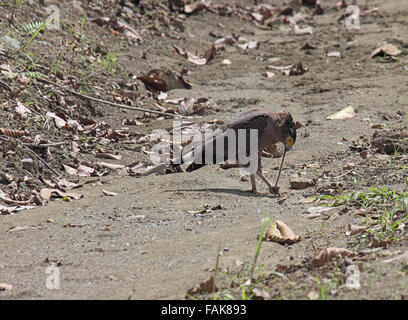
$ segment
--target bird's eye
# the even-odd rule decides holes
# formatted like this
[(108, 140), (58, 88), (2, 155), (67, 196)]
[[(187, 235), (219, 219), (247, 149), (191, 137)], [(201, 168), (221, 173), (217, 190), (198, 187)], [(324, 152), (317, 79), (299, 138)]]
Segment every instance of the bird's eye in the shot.
[(289, 136), (290, 137), (287, 137), (285, 142), (286, 146), (290, 147), (294, 144), (294, 140), (293, 138)]

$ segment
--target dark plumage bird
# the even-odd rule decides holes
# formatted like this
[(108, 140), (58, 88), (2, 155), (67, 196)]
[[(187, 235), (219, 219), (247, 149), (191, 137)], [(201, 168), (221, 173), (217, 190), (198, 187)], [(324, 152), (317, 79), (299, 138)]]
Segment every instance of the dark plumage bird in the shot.
[[(246, 168), (250, 174), (252, 188), (252, 192), (257, 193), (255, 179), (257, 174), (268, 186), (271, 193), (276, 193), (277, 189), (272, 184), (262, 173), (261, 160), (262, 150), (272, 148), (280, 141), (285, 145), (285, 151), (290, 150), (296, 140), (296, 127), (291, 115), (287, 112), (270, 112), (260, 109), (256, 109), (240, 115), (237, 119), (219, 128), (211, 135), (202, 140), (199, 144), (192, 149), (184, 153), (180, 159), (173, 164), (188, 164), (186, 171), (189, 172), (196, 170), (208, 164), (221, 164), (221, 168), (225, 169), (234, 168)], [(251, 134), (257, 138), (257, 144), (251, 143)], [(236, 152), (230, 152), (234, 145)], [(230, 139), (232, 134), (237, 139)]]

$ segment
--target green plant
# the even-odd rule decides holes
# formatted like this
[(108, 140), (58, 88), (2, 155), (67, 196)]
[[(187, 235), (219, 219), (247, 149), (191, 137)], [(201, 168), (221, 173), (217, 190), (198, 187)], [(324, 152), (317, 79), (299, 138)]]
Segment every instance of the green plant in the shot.
[(336, 196), (326, 196), (313, 197), (317, 200), (327, 200), (331, 201), (328, 205), (332, 207), (345, 204), (368, 209), (369, 208), (377, 208), (378, 214), (361, 218), (363, 222), (369, 225), (367, 232), (372, 235), (376, 236), (377, 239), (381, 241), (396, 240), (401, 240), (402, 231), (405, 227), (405, 223), (408, 218), (408, 191), (398, 192), (390, 190), (385, 187), (380, 188), (372, 187), (367, 191), (354, 191), (344, 194)]
[(269, 222), (272, 227), (273, 224), (270, 218), (266, 216), (266, 212), (264, 218), (262, 221), (260, 232), (260, 233), (257, 244), (253, 263), (250, 267), (249, 272), (250, 270), (250, 272), (252, 276), (256, 265), (256, 264), (260, 251), (263, 239), (263, 237), (265, 230), (266, 224)]
[(105, 57), (101, 60), (101, 64), (104, 68), (109, 74), (114, 74), (116, 71), (118, 67), (117, 56), (116, 54), (112, 52), (108, 52)]
[(24, 44), (23, 50), (26, 50), (29, 46), (34, 38), (39, 34), (41, 30), (45, 28), (47, 24), (47, 21), (43, 23), (38, 27), (30, 38), (25, 45)]
[(316, 276), (315, 280), (317, 284), (319, 291), (319, 299), (323, 300), (327, 300), (327, 292), (326, 294), (327, 288), (327, 284), (318, 277), (320, 276)]
[(30, 35), (35, 33), (44, 23), (43, 21), (32, 21), (30, 22), (26, 22), (22, 24), (17, 29), (27, 35)]
[(3, 74), (12, 79), (18, 77), (26, 76), (27, 77), (32, 79), (39, 78), (46, 78), (46, 76), (39, 72), (29, 72), (31, 71), (23, 72), (17, 72), (7, 71), (3, 73)]
[(60, 62), (61, 55), (60, 53), (57, 57), (56, 62), (54, 66), (54, 75), (56, 75), (58, 71), (59, 64)]
[(219, 262), (220, 254), (221, 247), (219, 245), (217, 252), (216, 261), (214, 270), (213, 281), (213, 286), (212, 290), (213, 296), (213, 300), (215, 300), (216, 294), (215, 296), (215, 291), (217, 279), (217, 274), (219, 266)]
[(345, 204), (352, 205), (365, 208), (376, 206), (393, 202), (397, 200), (401, 197), (408, 197), (408, 193), (404, 192), (402, 195), (398, 195), (395, 191), (389, 190), (385, 187), (381, 188), (371, 187), (368, 192), (364, 193), (363, 191), (352, 191), (341, 195), (335, 196), (325, 195), (311, 198), (318, 200), (329, 200), (333, 201), (328, 205), (333, 207)]
[(84, 30), (86, 19), (87, 15), (86, 17), (86, 13), (84, 13), (81, 24), (79, 34), (79, 39), (83, 38), (82, 37), (83, 32)]

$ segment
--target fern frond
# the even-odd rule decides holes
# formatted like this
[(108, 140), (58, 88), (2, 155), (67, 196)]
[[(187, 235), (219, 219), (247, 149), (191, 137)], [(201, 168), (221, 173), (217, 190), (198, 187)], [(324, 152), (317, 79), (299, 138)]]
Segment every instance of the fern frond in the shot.
[(24, 72), (18, 72), (8, 71), (2, 73), (7, 76), (9, 78), (13, 79), (13, 78), (25, 76), (32, 79), (37, 78), (45, 78), (47, 77), (43, 74), (39, 72), (34, 72), (30, 71)]
[(28, 35), (29, 34), (33, 34), (45, 23), (42, 21), (32, 21), (30, 22), (24, 23), (21, 25), (20, 25), (18, 29), (22, 32)]

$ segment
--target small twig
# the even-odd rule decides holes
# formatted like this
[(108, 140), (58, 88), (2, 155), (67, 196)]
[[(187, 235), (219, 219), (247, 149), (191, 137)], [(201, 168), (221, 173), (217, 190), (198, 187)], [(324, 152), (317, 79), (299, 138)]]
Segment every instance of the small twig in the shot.
[(23, 143), (23, 145), (28, 146), (26, 147), (41, 148), (46, 148), (58, 146), (64, 145), (69, 143), (67, 142), (57, 142), (55, 143), (39, 144), (38, 145), (34, 144)]
[(4, 82), (0, 80), (0, 85), (5, 89), (9, 91), (13, 90)]
[[(61, 86), (61, 88), (65, 89), (66, 88), (70, 89), (68, 87), (68, 86), (76, 84), (92, 76), (94, 76), (94, 74), (92, 73), (82, 78), (76, 80), (69, 84)], [(51, 88), (51, 89), (48, 90), (44, 92), (44, 94), (48, 94), (50, 92), (55, 90)]]
[(21, 144), (23, 147), (24, 148), (31, 153), (36, 157), (45, 165), (55, 174), (58, 176), (60, 176), (60, 173), (58, 172), (54, 169), (46, 162), (36, 153), (28, 147), (23, 144)]
[[(255, 21), (254, 24), (256, 27), (262, 30), (266, 30), (269, 31), (273, 29), (270, 27), (265, 26)], [(277, 20), (279, 19), (275, 19), (273, 22)]]
[[(36, 157), (40, 161), (49, 168), (52, 172), (58, 176), (61, 174), (54, 169), (46, 162), (36, 153), (28, 147), (22, 143), (18, 140), (16, 140), (20, 145)], [(10, 140), (0, 136), (0, 139), (7, 142)]]
[(70, 89), (67, 88), (49, 80), (44, 79), (40, 78), (37, 78), (37, 80), (44, 83), (53, 85), (58, 87), (73, 94), (83, 98), (101, 103), (110, 105), (121, 108), (126, 109), (145, 112), (156, 114), (165, 115), (173, 117), (183, 117), (180, 115), (163, 112), (148, 109), (137, 107), (132, 107), (125, 105), (112, 102), (109, 101), (96, 98), (86, 95), (77, 92), (77, 91)]
[(338, 176), (331, 178), (333, 179), (337, 179), (342, 177), (352, 172), (354, 169), (350, 169), (352, 170), (347, 171), (344, 173)]

